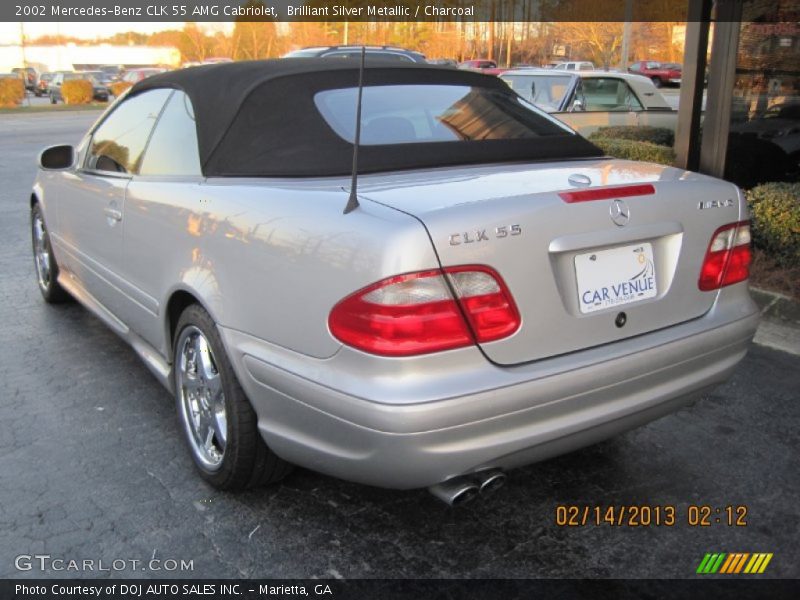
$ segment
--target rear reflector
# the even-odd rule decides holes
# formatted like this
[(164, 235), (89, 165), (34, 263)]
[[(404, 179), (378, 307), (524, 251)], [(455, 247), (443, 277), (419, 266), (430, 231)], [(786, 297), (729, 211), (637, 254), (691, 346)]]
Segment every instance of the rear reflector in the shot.
[(702, 267), (698, 284), (699, 289), (703, 291), (711, 291), (746, 280), (749, 276), (749, 268), (752, 256), (750, 246), (751, 237), (749, 220), (723, 226), (716, 230), (711, 239)]
[(329, 327), (333, 335), (345, 344), (370, 353), (387, 356), (412, 356), (462, 347), (479, 342), (495, 341), (513, 334), (520, 326), (520, 315), (503, 281), (495, 271), (485, 266), (460, 266), (445, 269), (420, 272), (392, 277), (373, 284), (345, 298), (336, 305), (329, 316)]
[(654, 185), (648, 184), (638, 184), (636, 185), (589, 189), (573, 191), (559, 192), (561, 199), (568, 203), (573, 203), (589, 201), (620, 198), (627, 197), (647, 195), (651, 195), (655, 193)]

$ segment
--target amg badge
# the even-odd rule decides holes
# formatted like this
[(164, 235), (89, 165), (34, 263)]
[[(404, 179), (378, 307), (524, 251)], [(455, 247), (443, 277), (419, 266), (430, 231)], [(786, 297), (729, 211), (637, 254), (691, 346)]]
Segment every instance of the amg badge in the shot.
[(734, 205), (734, 199), (728, 199), (726, 200), (720, 200), (700, 201), (698, 204), (698, 210), (701, 210), (715, 208), (723, 208), (730, 207)]

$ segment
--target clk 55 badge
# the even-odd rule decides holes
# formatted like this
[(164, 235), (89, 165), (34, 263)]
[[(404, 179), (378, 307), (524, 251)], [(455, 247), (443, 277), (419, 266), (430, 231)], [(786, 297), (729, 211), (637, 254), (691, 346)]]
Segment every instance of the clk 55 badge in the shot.
[[(490, 234), (487, 234), (487, 229), (476, 229), (470, 232), (457, 233), (449, 235), (449, 244), (452, 246), (490, 240)], [(520, 224), (505, 226), (499, 226), (494, 229), (492, 233), (492, 237), (499, 239), (505, 238), (511, 236), (516, 236), (521, 235), (522, 231)]]

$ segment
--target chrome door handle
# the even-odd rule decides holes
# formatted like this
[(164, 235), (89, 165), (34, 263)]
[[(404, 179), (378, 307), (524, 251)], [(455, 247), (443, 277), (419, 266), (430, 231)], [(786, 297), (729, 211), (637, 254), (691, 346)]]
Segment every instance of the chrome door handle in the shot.
[(104, 210), (105, 215), (111, 219), (117, 221), (121, 221), (123, 216), (121, 211), (111, 207), (106, 207)]

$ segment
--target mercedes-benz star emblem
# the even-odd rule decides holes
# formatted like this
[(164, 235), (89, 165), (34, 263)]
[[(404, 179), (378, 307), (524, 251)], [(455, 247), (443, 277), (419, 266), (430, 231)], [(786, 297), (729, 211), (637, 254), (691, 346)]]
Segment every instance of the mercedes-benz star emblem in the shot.
[(617, 226), (625, 226), (630, 219), (630, 211), (627, 203), (619, 199), (614, 199), (611, 204), (609, 211), (611, 219)]

